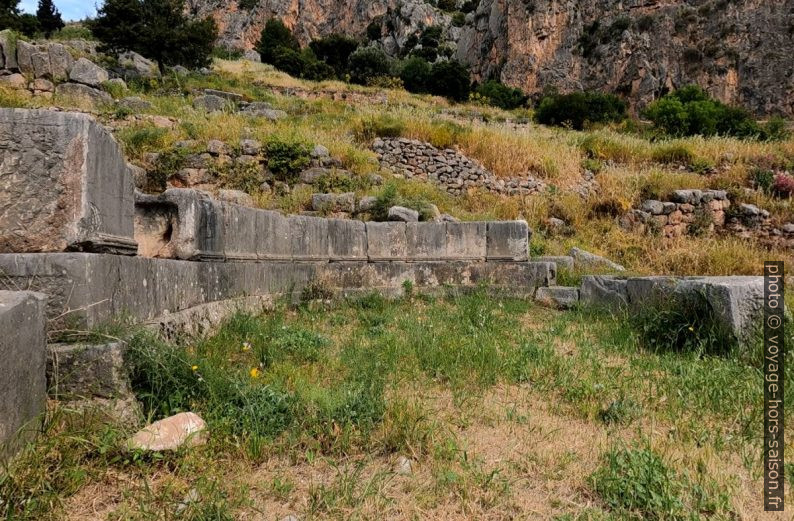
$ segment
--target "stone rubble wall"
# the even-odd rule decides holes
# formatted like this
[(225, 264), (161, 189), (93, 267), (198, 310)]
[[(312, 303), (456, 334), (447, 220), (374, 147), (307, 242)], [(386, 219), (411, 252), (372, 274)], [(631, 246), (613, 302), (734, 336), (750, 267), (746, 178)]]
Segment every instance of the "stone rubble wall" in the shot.
[(670, 201), (648, 200), (644, 201), (640, 209), (634, 209), (621, 217), (620, 224), (624, 229), (641, 233), (650, 232), (657, 232), (666, 237), (677, 237), (689, 234), (710, 234), (720, 229), (742, 238), (754, 238), (773, 245), (785, 247), (794, 247), (794, 224), (789, 223), (779, 227), (775, 226), (768, 211), (751, 204), (732, 205), (726, 192), (721, 190), (702, 190), (690, 189), (674, 191)]
[(478, 163), (452, 149), (440, 149), (428, 143), (404, 138), (377, 138), (371, 147), (377, 154), (381, 165), (408, 179), (419, 179), (439, 184), (452, 195), (461, 195), (471, 188), (480, 188), (503, 195), (527, 195), (541, 193), (546, 187), (542, 181), (529, 178), (512, 178), (506, 179), (498, 178)]

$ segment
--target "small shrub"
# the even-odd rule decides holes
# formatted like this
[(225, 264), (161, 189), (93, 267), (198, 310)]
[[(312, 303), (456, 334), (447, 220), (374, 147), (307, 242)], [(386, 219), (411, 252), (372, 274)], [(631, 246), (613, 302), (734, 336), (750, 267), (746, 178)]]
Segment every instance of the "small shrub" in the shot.
[(758, 168), (754, 168), (749, 175), (750, 184), (754, 189), (761, 190), (766, 193), (769, 193), (775, 180), (775, 174), (770, 170)]
[(642, 406), (630, 398), (621, 398), (611, 402), (608, 406), (599, 413), (599, 419), (604, 423), (608, 425), (616, 424), (621, 425), (628, 424), (640, 417), (642, 413)]
[(665, 164), (681, 164), (688, 165), (694, 160), (694, 154), (686, 144), (672, 143), (669, 144), (661, 145), (652, 151), (651, 157), (654, 162)]
[(409, 92), (418, 93), (428, 92), (431, 75), (431, 66), (426, 59), (418, 57), (412, 57), (404, 62), (400, 72), (400, 77), (405, 87)]
[(688, 234), (695, 237), (702, 237), (707, 235), (712, 231), (714, 222), (711, 212), (701, 206), (694, 211), (694, 220), (689, 225), (687, 231)]
[(772, 192), (779, 197), (790, 198), (794, 195), (794, 177), (784, 173), (782, 173), (775, 176), (774, 182), (772, 186)]
[(460, 63), (453, 61), (443, 61), (433, 65), (430, 77), (430, 92), (435, 95), (447, 97), (448, 99), (459, 102), (465, 101), (468, 97), (471, 89), (470, 74), (468, 69)]
[(158, 193), (164, 191), (167, 187), (167, 181), (181, 169), (186, 157), (186, 152), (182, 149), (171, 149), (159, 154), (157, 161), (154, 168), (147, 171), (147, 185), (144, 190), (151, 193)]
[(288, 182), (293, 181), (295, 176), (310, 163), (310, 152), (308, 147), (305, 143), (292, 141), (283, 141), (277, 138), (272, 138), (265, 146), (268, 167), (277, 179)]
[(300, 78), (303, 74), (305, 68), (307, 64), (305, 58), (299, 51), (285, 47), (281, 47), (273, 51), (272, 57), (269, 62), (278, 70), (286, 73), (296, 78)]
[(261, 168), (258, 163), (238, 163), (236, 162), (225, 167), (218, 174), (222, 186), (225, 188), (243, 191), (247, 193), (255, 193), (260, 189), (263, 179)]
[(313, 61), (305, 66), (303, 72), (303, 78), (313, 81), (324, 81), (334, 79), (336, 76), (336, 72), (333, 67), (321, 61)]
[(462, 27), (465, 25), (466, 21), (466, 17), (465, 13), (459, 11), (455, 13), (454, 13), (452, 18), (452, 22), (453, 26), (458, 27)]
[(592, 92), (576, 92), (569, 94), (557, 94), (545, 96), (541, 101), (535, 113), (536, 120), (542, 124), (569, 127), (578, 130), (584, 129), (586, 124), (592, 124), (616, 122), (622, 121), (626, 116), (627, 104), (615, 95)]
[(152, 126), (145, 126), (125, 129), (119, 133), (119, 138), (125, 146), (128, 156), (140, 157), (146, 152), (162, 150), (165, 146), (168, 133), (167, 129), (160, 128)]
[(511, 110), (525, 106), (529, 98), (524, 92), (519, 89), (506, 86), (499, 82), (491, 80), (477, 87), (476, 92), (488, 100), (491, 105), (507, 110)]
[(383, 50), (378, 47), (371, 46), (369, 47), (361, 47), (351, 54), (349, 60), (349, 72), (351, 81), (358, 84), (365, 85), (376, 77), (386, 76), (390, 76), (391, 67), (390, 60)]

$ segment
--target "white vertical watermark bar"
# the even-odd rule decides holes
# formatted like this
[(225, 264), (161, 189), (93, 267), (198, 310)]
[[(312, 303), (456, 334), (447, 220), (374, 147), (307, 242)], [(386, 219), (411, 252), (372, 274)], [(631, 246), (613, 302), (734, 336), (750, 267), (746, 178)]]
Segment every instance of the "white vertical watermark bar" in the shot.
[(784, 356), (785, 352), (784, 339), (784, 262), (765, 262), (764, 268), (764, 385), (764, 511), (784, 511)]

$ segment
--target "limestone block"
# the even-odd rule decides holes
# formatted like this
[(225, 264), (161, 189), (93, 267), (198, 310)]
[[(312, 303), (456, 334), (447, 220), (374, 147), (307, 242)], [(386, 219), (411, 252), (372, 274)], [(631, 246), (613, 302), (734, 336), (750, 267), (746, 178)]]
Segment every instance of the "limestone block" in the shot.
[(256, 212), (258, 241), (259, 245), (257, 250), (259, 259), (264, 260), (288, 260), (292, 259), (292, 248), (290, 228), (290, 223), (286, 217), (277, 212), (271, 211), (260, 211)]
[(50, 252), (76, 250), (134, 254), (138, 248), (133, 238), (134, 203), (133, 182), (118, 144), (108, 132), (91, 117), (83, 114), (38, 110), (0, 109), (0, 252)]
[(368, 259), (373, 262), (380, 261), (390, 261), (405, 260), (407, 256), (407, 247), (406, 224), (399, 222), (367, 222), (366, 225), (368, 249)]
[(611, 276), (583, 276), (580, 292), (580, 299), (583, 304), (614, 310), (622, 309), (627, 307), (629, 300), (627, 284), (627, 280)]
[[(601, 256), (576, 248), (572, 248), (569, 253), (569, 256), (573, 257), (575, 262), (576, 267), (587, 268), (605, 269), (621, 272), (626, 270), (623, 266)], [(665, 216), (654, 216), (654, 219), (662, 217), (666, 220), (660, 223), (663, 225), (667, 221)]]
[(4, 62), (3, 66), (9, 70), (18, 70), (19, 68), (17, 57), (17, 37), (11, 30), (0, 31), (0, 49), (2, 49), (3, 62)]
[(446, 223), (426, 222), (408, 222), (406, 226), (407, 260), (412, 261), (438, 261), (443, 260), (447, 257), (446, 252), (447, 235), (446, 231)]
[(55, 94), (60, 97), (68, 99), (87, 106), (88, 108), (95, 109), (102, 107), (104, 105), (109, 105), (113, 103), (113, 99), (111, 95), (105, 92), (89, 86), (76, 83), (63, 83), (56, 86)]
[(532, 261), (539, 262), (551, 262), (556, 264), (558, 269), (564, 269), (570, 272), (574, 272), (574, 258), (570, 256), (542, 256), (538, 257), (533, 257)]
[(46, 395), (45, 362), (46, 354), (46, 327), (45, 304), (46, 298), (43, 294), (30, 292), (0, 291), (0, 361), (0, 444), (0, 462), (12, 455), (21, 442), (31, 437), (38, 429), (37, 419), (45, 411)]
[(529, 258), (529, 243), (530, 233), (528, 225), (525, 221), (496, 221), (488, 223), (487, 234), (487, 260), (492, 261), (527, 261)]
[(33, 55), (38, 52), (38, 49), (33, 45), (23, 40), (17, 40), (16, 44), (18, 68), (23, 74), (32, 75), (34, 74), (34, 70), (32, 60)]
[(74, 59), (69, 51), (64, 45), (57, 43), (52, 43), (48, 46), (47, 50), (49, 57), (52, 79), (56, 81), (63, 81), (67, 79), (74, 63)]
[(145, 257), (173, 258), (187, 260), (220, 260), (225, 258), (224, 217), (222, 205), (204, 193), (194, 190), (172, 188), (157, 196), (136, 193), (135, 237), (140, 246), (138, 254)]
[(48, 345), (47, 368), (47, 380), (50, 391), (59, 399), (90, 398), (94, 397), (105, 398), (128, 397), (131, 393), (124, 357), (126, 344), (122, 342), (113, 342), (108, 344), (93, 345), (73, 344), (52, 344)]
[(449, 260), (462, 260), (485, 261), (487, 253), (487, 223), (483, 222), (446, 222), (446, 251), (445, 258)]
[(35, 78), (52, 78), (52, 73), (49, 58), (49, 54), (46, 52), (36, 52), (31, 57), (31, 61)]
[(353, 220), (331, 219), (328, 222), (329, 248), (329, 256), (331, 261), (367, 261), (367, 239), (366, 226), (364, 222)]
[(580, 288), (557, 286), (538, 288), (535, 297), (536, 301), (545, 306), (560, 309), (569, 309), (575, 306), (580, 301)]
[(85, 58), (80, 58), (72, 65), (69, 77), (71, 81), (94, 87), (99, 87), (105, 82), (109, 80), (109, 76), (106, 70)]
[(229, 203), (220, 203), (223, 214), (223, 222), (224, 250), (226, 259), (231, 261), (258, 260), (259, 235), (257, 215), (260, 211), (252, 208)]
[(320, 218), (303, 216), (291, 216), (288, 218), (290, 227), (290, 241), (292, 245), (292, 257), (294, 261), (328, 261), (329, 257), (328, 220)]

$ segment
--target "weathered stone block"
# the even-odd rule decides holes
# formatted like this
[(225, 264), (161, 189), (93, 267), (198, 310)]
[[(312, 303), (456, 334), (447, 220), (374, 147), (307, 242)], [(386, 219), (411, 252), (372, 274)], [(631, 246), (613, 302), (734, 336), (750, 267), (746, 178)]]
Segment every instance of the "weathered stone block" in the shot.
[(611, 276), (583, 276), (580, 292), (580, 299), (583, 304), (614, 310), (624, 309), (628, 306), (629, 298), (627, 284), (627, 280), (618, 278)]
[(487, 260), (500, 261), (527, 261), (529, 258), (529, 243), (530, 233), (528, 225), (525, 221), (497, 221), (488, 223), (487, 234)]
[(329, 256), (331, 261), (367, 261), (367, 239), (366, 226), (364, 222), (352, 220), (330, 219), (328, 223), (329, 247)]
[(74, 63), (74, 59), (69, 51), (64, 45), (57, 43), (50, 43), (47, 49), (49, 56), (50, 66), (53, 80), (62, 81), (67, 79)]
[(406, 224), (399, 222), (367, 222), (366, 225), (368, 248), (368, 259), (373, 262), (380, 261), (390, 261), (405, 260), (407, 256), (407, 247)]
[(113, 99), (108, 93), (86, 85), (74, 83), (62, 83), (57, 86), (55, 90), (55, 95), (67, 99), (72, 102), (75, 102), (88, 109), (94, 110), (113, 103)]
[(290, 223), (286, 217), (277, 212), (271, 211), (259, 211), (256, 213), (258, 238), (259, 246), (257, 250), (259, 259), (264, 260), (292, 260), (292, 249), (290, 227)]
[(17, 58), (18, 68), (23, 74), (32, 75), (34, 72), (32, 56), (39, 51), (35, 46), (21, 39), (16, 41)]
[(294, 261), (329, 261), (328, 226), (328, 220), (320, 218), (301, 216), (289, 216), (291, 242), (292, 246), (292, 257)]
[(253, 260), (258, 259), (259, 233), (257, 226), (258, 221), (257, 214), (261, 211), (251, 208), (229, 203), (221, 203), (220, 206), (223, 212), (224, 240), (225, 259), (234, 261)]
[(446, 256), (447, 230), (446, 223), (426, 222), (411, 222), (406, 224), (407, 260), (412, 261), (438, 261), (443, 260)]
[(139, 255), (146, 257), (173, 258), (187, 260), (219, 260), (225, 258), (224, 217), (221, 204), (205, 194), (194, 190), (173, 188), (157, 196), (136, 194), (135, 236), (140, 245)]
[(0, 252), (50, 252), (70, 250), (103, 251), (134, 254), (137, 249), (133, 236), (134, 198), (132, 180), (120, 149), (113, 137), (88, 115), (40, 110), (0, 109)]
[[(574, 258), (575, 265), (584, 269), (603, 269), (620, 272), (625, 271), (624, 267), (604, 257), (576, 248), (572, 248), (568, 255)], [(654, 216), (654, 219), (661, 218), (665, 219), (661, 224), (666, 223), (666, 216)]]
[(2, 51), (4, 67), (9, 70), (18, 70), (17, 49), (17, 36), (10, 30), (0, 31), (0, 48)]
[(580, 301), (580, 288), (557, 286), (550, 287), (538, 287), (535, 297), (536, 301), (545, 306), (561, 309), (569, 309), (575, 306)]
[(49, 390), (59, 399), (98, 398), (112, 398), (129, 396), (131, 392), (124, 356), (126, 345), (122, 342), (114, 342), (109, 344), (95, 345), (69, 344), (52, 344), (48, 345), (47, 370), (47, 379)]
[(0, 444), (0, 462), (11, 456), (21, 441), (29, 438), (38, 430), (37, 419), (45, 410), (46, 396), (45, 362), (46, 354), (46, 335), (45, 296), (40, 293), (0, 291), (0, 361)]
[(69, 77), (71, 81), (87, 85), (93, 87), (100, 87), (105, 82), (109, 80), (108, 72), (96, 64), (85, 58), (80, 58), (72, 65)]
[(483, 222), (446, 222), (446, 248), (445, 259), (450, 260), (462, 260), (485, 261), (487, 253), (487, 223)]

